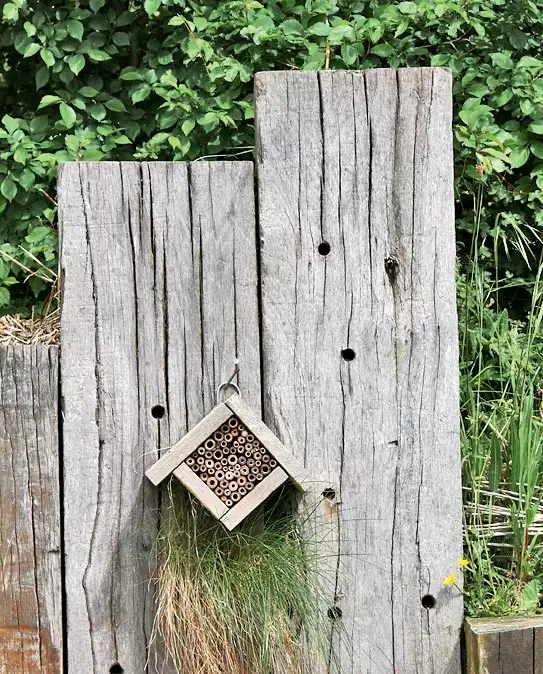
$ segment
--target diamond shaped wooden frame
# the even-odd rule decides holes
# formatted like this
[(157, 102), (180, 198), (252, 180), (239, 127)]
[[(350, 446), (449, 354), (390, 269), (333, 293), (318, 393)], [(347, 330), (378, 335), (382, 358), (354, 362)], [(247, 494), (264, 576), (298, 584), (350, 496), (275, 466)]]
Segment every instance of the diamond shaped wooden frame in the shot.
[[(304, 490), (308, 479), (307, 471), (294, 457), (240, 396), (235, 393), (223, 403), (219, 404), (147, 471), (146, 475), (156, 486), (172, 474), (218, 519), (231, 531), (274, 491), (290, 478), (299, 489)], [(215, 432), (232, 417), (237, 418), (277, 462), (277, 466), (250, 491), (231, 507), (227, 506), (201, 478), (187, 465), (186, 460)]]

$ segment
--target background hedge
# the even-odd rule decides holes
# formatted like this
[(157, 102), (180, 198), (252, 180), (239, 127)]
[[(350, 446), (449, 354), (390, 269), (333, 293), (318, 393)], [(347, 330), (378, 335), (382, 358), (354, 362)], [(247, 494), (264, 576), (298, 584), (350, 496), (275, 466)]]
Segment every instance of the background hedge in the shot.
[[(476, 249), (479, 262), (495, 258), (498, 278), (528, 279), (539, 257), (543, 223), (543, 3), (530, 0), (491, 0), (455, 2), (432, 0), (398, 2), (326, 0), (241, 1), (125, 0), (1, 1), (0, 48), (0, 249), (29, 268), (38, 269), (36, 259), (55, 270), (57, 258), (55, 190), (56, 170), (60, 162), (78, 160), (189, 160), (207, 155), (251, 159), (253, 140), (252, 85), (255, 71), (270, 69), (350, 69), (431, 65), (451, 67), (454, 76), (457, 216), (460, 275), (467, 272)], [(50, 287), (39, 275), (24, 281), (29, 273), (3, 255), (0, 259), (0, 311), (28, 313), (47, 299)], [(499, 299), (503, 305), (522, 314), (530, 292), (518, 285)]]

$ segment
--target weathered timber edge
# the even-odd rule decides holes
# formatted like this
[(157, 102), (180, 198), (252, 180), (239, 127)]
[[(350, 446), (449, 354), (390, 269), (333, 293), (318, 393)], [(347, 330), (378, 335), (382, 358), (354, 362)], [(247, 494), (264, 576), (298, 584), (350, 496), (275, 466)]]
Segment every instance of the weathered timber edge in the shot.
[(63, 667), (59, 456), (58, 413), (58, 346), (0, 346), (0, 672), (23, 674), (61, 674)]

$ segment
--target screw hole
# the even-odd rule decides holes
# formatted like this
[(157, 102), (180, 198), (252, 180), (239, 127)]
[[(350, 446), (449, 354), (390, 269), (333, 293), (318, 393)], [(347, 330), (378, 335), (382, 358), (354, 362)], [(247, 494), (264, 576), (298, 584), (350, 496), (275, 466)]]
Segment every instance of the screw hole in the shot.
[(429, 594), (423, 596), (421, 602), (423, 607), (428, 610), (434, 608), (436, 604), (436, 600), (434, 596)]
[(152, 407), (151, 412), (152, 417), (156, 419), (160, 419), (164, 417), (165, 412), (165, 408), (161, 405), (156, 405)]
[(116, 663), (111, 666), (109, 670), (110, 674), (121, 674), (125, 673), (123, 668), (120, 664)]
[(335, 489), (331, 488), (326, 488), (322, 493), (323, 498), (330, 500), (331, 500), (335, 499), (336, 495)]
[(342, 612), (341, 608), (337, 606), (333, 606), (328, 609), (327, 614), (330, 620), (336, 620), (342, 617)]
[(347, 361), (353, 361), (356, 355), (353, 349), (349, 348), (348, 348), (341, 350), (341, 355), (343, 359)]
[(330, 253), (331, 247), (329, 243), (325, 241), (324, 241), (320, 243), (318, 247), (318, 251), (322, 256), (326, 256)]

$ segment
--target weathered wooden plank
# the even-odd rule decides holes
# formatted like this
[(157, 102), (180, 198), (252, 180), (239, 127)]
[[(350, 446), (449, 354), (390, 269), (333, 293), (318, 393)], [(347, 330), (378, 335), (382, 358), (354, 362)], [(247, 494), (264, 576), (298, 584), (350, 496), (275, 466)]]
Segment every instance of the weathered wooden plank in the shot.
[(275, 458), (294, 480), (295, 484), (303, 488), (309, 481), (309, 476), (299, 461), (284, 446), (263, 422), (245, 402), (239, 395), (235, 394), (225, 401), (225, 405), (244, 423), (264, 446), (269, 449)]
[(58, 347), (8, 346), (0, 348), (0, 673), (5, 674), (59, 674), (62, 670), (63, 651), (62, 626), (60, 503), (58, 424)]
[(234, 528), (280, 486), (287, 481), (288, 476), (282, 468), (277, 467), (245, 497), (241, 501), (235, 505), (221, 518), (221, 522), (230, 530)]
[(467, 664), (467, 674), (541, 674), (543, 670), (543, 618), (539, 616), (522, 618), (470, 618), (465, 620), (465, 629)]
[(68, 656), (70, 671), (103, 674), (116, 662), (127, 672), (163, 671), (153, 653), (147, 666), (153, 611), (152, 592), (147, 582), (153, 567), (152, 544), (158, 521), (158, 490), (143, 476), (163, 448), (173, 445), (214, 406), (217, 385), (229, 377), (236, 354), (241, 360), (240, 386), (251, 405), (260, 410), (260, 368), (253, 182), (251, 163), (192, 163), (136, 163), (64, 164), (59, 179), (63, 297), (62, 329), (64, 422), (65, 519)]
[(146, 472), (147, 478), (157, 485), (163, 480), (195, 449), (197, 445), (203, 442), (223, 423), (232, 415), (232, 412), (225, 404), (221, 403), (215, 408), (180, 440), (176, 443), (150, 468)]
[(217, 519), (219, 519), (228, 512), (228, 508), (200, 478), (184, 462), (174, 470), (174, 474), (178, 480), (180, 480), (189, 491), (200, 500)]
[[(256, 79), (257, 166), (261, 244), (264, 420), (317, 478), (315, 495), (327, 488), (315, 527), (326, 533), (335, 550), (329, 572), (328, 602), (335, 620), (335, 648), (343, 671), (374, 673), (456, 674), (460, 671), (459, 640), (462, 618), (462, 596), (441, 584), (462, 554), (458, 395), (450, 72), (440, 68), (352, 72), (260, 73)], [(425, 594), (435, 598), (435, 608), (425, 609), (420, 601)]]

